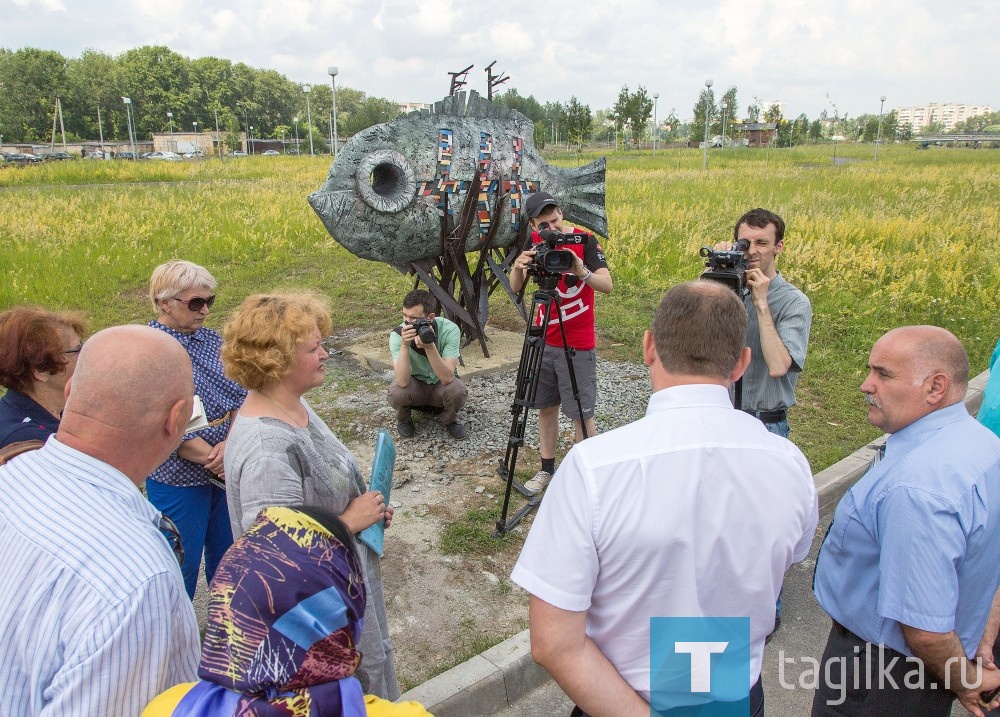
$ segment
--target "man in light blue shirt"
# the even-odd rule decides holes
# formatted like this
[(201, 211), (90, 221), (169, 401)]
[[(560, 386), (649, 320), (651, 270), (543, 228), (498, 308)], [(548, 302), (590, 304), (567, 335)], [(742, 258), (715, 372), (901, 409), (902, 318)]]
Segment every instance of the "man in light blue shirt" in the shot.
[(974, 715), (984, 714), (980, 694), (1000, 686), (1000, 671), (986, 666), (977, 674), (975, 658), (1000, 582), (1000, 440), (970, 417), (962, 401), (967, 387), (969, 364), (963, 346), (949, 331), (933, 326), (909, 326), (890, 331), (875, 343), (868, 362), (869, 373), (861, 388), (866, 397), (869, 422), (890, 434), (882, 457), (841, 500), (818, 558), (815, 583), (816, 599), (834, 621), (819, 674), (824, 675), (813, 702), (813, 717), (832, 715), (948, 715), (955, 696)]
[(129, 326), (103, 330), (88, 340), (80, 356), (58, 432), (41, 448), (16, 457), (0, 469), (3, 496), (0, 507), (0, 715), (136, 716), (156, 694), (178, 683), (197, 679), (199, 636), (193, 608), (184, 589), (177, 558), (158, 527), (160, 515), (141, 494), (138, 486), (179, 444), (192, 411), (193, 381), (190, 361), (181, 345), (168, 335), (147, 327)]

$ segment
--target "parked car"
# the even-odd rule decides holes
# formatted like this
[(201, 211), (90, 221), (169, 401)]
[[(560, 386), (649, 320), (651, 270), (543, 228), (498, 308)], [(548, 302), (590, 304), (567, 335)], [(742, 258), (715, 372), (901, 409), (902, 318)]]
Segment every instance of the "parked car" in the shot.
[(62, 151), (57, 151), (45, 156), (45, 159), (52, 160), (65, 160), (74, 159), (71, 155), (66, 152)]
[(240, 150), (236, 150), (232, 152), (231, 156), (236, 157), (243, 157), (247, 156), (246, 152), (244, 152)]
[(6, 162), (14, 164), (25, 165), (29, 164), (40, 163), (43, 161), (41, 157), (30, 153), (10, 152), (4, 152), (2, 155)]
[(158, 151), (150, 153), (147, 159), (154, 160), (181, 161), (181, 157), (176, 153), (169, 151)]
[(270, 149), (272, 150), (267, 150), (262, 153), (262, 156), (277, 156), (281, 153), (276, 150)]
[(138, 158), (137, 154), (133, 152), (129, 151), (121, 151), (116, 156), (117, 159), (126, 160), (137, 160)]

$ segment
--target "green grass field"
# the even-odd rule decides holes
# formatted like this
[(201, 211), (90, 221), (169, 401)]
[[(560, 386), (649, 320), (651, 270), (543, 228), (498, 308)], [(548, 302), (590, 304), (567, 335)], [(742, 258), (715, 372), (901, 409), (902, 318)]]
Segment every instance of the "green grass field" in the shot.
[[(814, 313), (809, 355), (799, 386), (799, 406), (792, 412), (793, 437), (818, 471), (877, 435), (866, 423), (858, 391), (870, 345), (886, 329), (907, 323), (932, 323), (951, 329), (968, 348), (975, 374), (984, 369), (1000, 329), (994, 305), (1000, 285), (1000, 267), (995, 259), (1000, 222), (1000, 151), (884, 147), (876, 165), (870, 146), (850, 145), (836, 148), (824, 146), (779, 150), (713, 149), (704, 173), (701, 150), (675, 149), (609, 155), (607, 200), (610, 236), (604, 244), (615, 280), (614, 294), (599, 298), (598, 329), (605, 356), (639, 361), (640, 338), (663, 291), (676, 282), (696, 277), (703, 269), (697, 249), (731, 236), (732, 222), (749, 207), (764, 206), (780, 213), (789, 225), (778, 269), (811, 297)], [(153, 314), (145, 292), (151, 268), (172, 257), (186, 258), (208, 267), (220, 281), (219, 299), (209, 323), (216, 328), (247, 294), (282, 287), (312, 287), (327, 293), (333, 300), (335, 328), (387, 329), (397, 321), (397, 301), (413, 282), (388, 266), (357, 259), (331, 240), (304, 198), (320, 186), (329, 168), (329, 158), (248, 158), (178, 163), (70, 162), (0, 171), (0, 277), (0, 309), (26, 303), (86, 310), (93, 330), (117, 323), (147, 321)], [(568, 154), (549, 160), (564, 165), (589, 162), (596, 154)], [(513, 323), (513, 312), (495, 295), (497, 324)]]

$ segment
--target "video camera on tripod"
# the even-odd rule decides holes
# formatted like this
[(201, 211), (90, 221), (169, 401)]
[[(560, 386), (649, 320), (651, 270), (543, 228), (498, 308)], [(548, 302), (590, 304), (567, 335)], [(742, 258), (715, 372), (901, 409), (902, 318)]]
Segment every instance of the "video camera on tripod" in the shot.
[(747, 267), (746, 253), (751, 245), (747, 239), (739, 239), (731, 250), (716, 251), (706, 246), (701, 247), (699, 254), (705, 259), (707, 270), (702, 273), (700, 278), (719, 282), (728, 286), (742, 299), (745, 292), (745, 278)]
[[(559, 248), (564, 245), (581, 243), (591, 235), (583, 233), (563, 234), (550, 229), (548, 223), (541, 223), (538, 234), (542, 241), (532, 247), (535, 252), (532, 263), (527, 267), (527, 273), (531, 276), (544, 288), (552, 289), (557, 285), (559, 276), (571, 273), (575, 260), (575, 254), (570, 250)], [(571, 285), (575, 282), (576, 276), (567, 276), (567, 283)], [(556, 278), (554, 282), (549, 280)]]

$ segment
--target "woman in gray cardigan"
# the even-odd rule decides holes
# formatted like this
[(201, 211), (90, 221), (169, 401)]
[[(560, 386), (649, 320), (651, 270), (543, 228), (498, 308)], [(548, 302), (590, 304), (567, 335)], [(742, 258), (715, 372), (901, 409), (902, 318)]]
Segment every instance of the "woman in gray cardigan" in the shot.
[[(234, 538), (240, 537), (264, 507), (302, 505), (325, 509), (339, 516), (354, 535), (382, 519), (388, 528), (393, 511), (378, 491), (368, 491), (353, 455), (302, 398), (305, 391), (323, 384), (326, 353), (320, 341), (332, 324), (324, 300), (308, 292), (249, 296), (225, 326), (222, 359), (228, 376), (250, 390), (229, 432), (225, 457), (227, 496)], [(358, 540), (368, 593), (364, 624), (359, 647), (363, 658), (357, 674), (367, 692), (392, 701), (398, 698), (399, 693), (387, 623), (378, 555)]]

